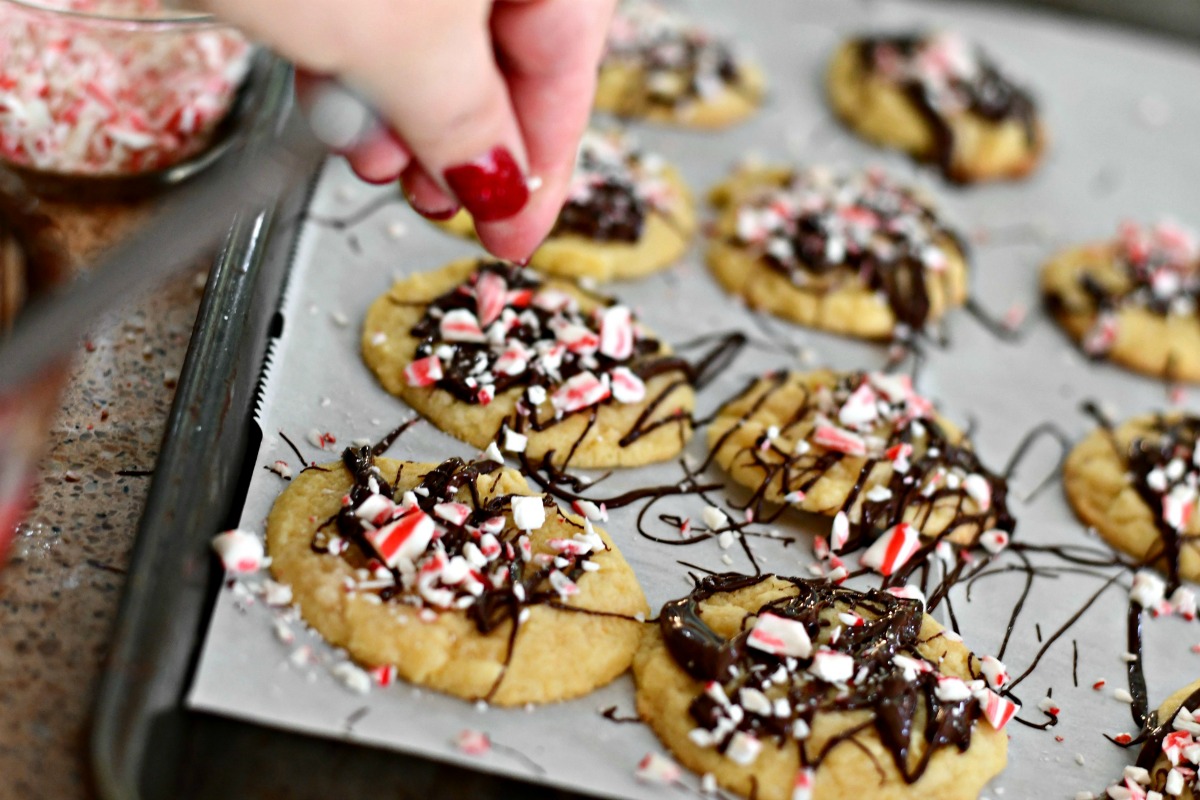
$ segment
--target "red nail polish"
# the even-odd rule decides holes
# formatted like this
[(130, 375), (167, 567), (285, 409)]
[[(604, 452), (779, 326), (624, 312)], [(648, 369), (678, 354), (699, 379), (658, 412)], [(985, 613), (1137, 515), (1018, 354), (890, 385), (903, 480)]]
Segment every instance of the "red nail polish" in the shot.
[(468, 163), (448, 168), (443, 174), (447, 184), (477, 222), (486, 222), (506, 219), (515, 215), (525, 206), (529, 196), (527, 184), (519, 166), (506, 147), (497, 147), (486, 154)]

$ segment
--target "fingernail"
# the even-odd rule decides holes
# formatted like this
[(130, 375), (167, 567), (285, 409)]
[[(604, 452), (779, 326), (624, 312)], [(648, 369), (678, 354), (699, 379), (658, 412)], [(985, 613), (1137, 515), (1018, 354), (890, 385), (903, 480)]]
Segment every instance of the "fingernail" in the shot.
[(445, 210), (428, 210), (420, 208), (410, 202), (410, 206), (418, 213), (427, 219), (435, 221), (445, 221), (454, 217), (460, 210), (460, 206), (454, 206)]
[(486, 154), (470, 162), (448, 168), (442, 173), (447, 184), (477, 222), (487, 222), (506, 219), (515, 215), (525, 206), (529, 196), (529, 190), (519, 165), (506, 147), (497, 147)]

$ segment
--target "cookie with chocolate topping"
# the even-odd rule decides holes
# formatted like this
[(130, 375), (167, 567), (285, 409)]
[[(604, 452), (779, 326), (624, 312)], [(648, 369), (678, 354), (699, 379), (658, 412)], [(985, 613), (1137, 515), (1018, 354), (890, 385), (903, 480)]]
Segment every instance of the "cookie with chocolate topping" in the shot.
[(722, 128), (741, 121), (753, 114), (763, 100), (766, 80), (760, 68), (735, 52), (731, 45), (689, 20), (654, 2), (634, 0), (620, 4), (610, 27), (606, 52), (600, 67), (594, 108), (624, 117), (634, 117), (698, 128)]
[(1181, 412), (1137, 416), (1110, 428), (1102, 425), (1078, 443), (1064, 463), (1063, 482), (1068, 500), (1081, 520), (1094, 528), (1111, 546), (1145, 563), (1155, 565), (1169, 576), (1168, 590), (1176, 588), (1181, 580), (1200, 581), (1200, 514), (1195, 513), (1200, 499), (1200, 417)]
[[(604, 132), (587, 131), (581, 141), (566, 201), (550, 234), (530, 258), (530, 266), (549, 274), (603, 281), (638, 278), (668, 266), (684, 253), (696, 228), (693, 200), (678, 171), (655, 154), (641, 151), (627, 135), (617, 130)], [(474, 230), (470, 215), (464, 210), (440, 226), (458, 235), (473, 236)]]
[(469, 259), (399, 281), (370, 307), (363, 328), (362, 355), (383, 386), (447, 432), (482, 449), (497, 440), (502, 449), (533, 459), (584, 467), (634, 466), (668, 459), (679, 453), (692, 434), (694, 369), (636, 320), (628, 308), (587, 292), (567, 281), (542, 278), (535, 273), (510, 264)]
[(1059, 254), (1043, 268), (1041, 284), (1047, 305), (1059, 323), (1090, 358), (1110, 360), (1141, 373), (1171, 380), (1200, 382), (1200, 245), (1195, 233), (1168, 221), (1148, 228), (1131, 222), (1122, 225), (1116, 240), (1079, 246)]
[(754, 381), (746, 391), (720, 408), (709, 428), (709, 444), (715, 461), (738, 483), (755, 491), (751, 501), (759, 518), (767, 516), (762, 504), (783, 505), (835, 518), (830, 546), (835, 554), (867, 548), (863, 562), (886, 575), (903, 568), (903, 562), (875, 560), (876, 544), (893, 540), (906, 559), (914, 556), (923, 537), (970, 546), (987, 533), (990, 547), (1004, 546), (1016, 525), (1007, 507), (1007, 480), (986, 468), (958, 429), (934, 411), (932, 403), (915, 391), (907, 375), (819, 370), (809, 373), (772, 373)]
[(707, 258), (712, 273), (727, 290), (744, 298), (747, 304), (804, 325), (861, 338), (888, 339), (920, 331), (966, 300), (967, 286), (966, 252), (958, 236), (942, 221), (928, 198), (896, 183), (879, 170), (837, 176), (825, 169), (743, 168), (713, 190), (710, 199), (720, 212)]
[(1018, 707), (986, 684), (982, 663), (952, 634), (923, 612), (922, 603), (877, 590), (861, 592), (820, 580), (727, 574), (704, 577), (689, 596), (664, 605), (658, 626), (647, 634), (634, 660), (638, 713), (682, 763), (699, 773), (712, 773), (721, 786), (740, 795), (768, 800), (870, 797), (874, 800), (975, 799), (985, 784), (1005, 767), (1007, 739), (1003, 729)]
[(964, 183), (1022, 177), (1037, 167), (1047, 139), (1035, 104), (1029, 93), (1009, 80), (980, 48), (956, 33), (936, 32), (927, 34), (870, 36), (848, 40), (835, 52), (827, 76), (827, 91), (833, 109), (846, 125), (863, 137), (879, 145), (901, 149), (919, 160), (935, 163), (950, 180)]
[(378, 458), (367, 447), (345, 450), (342, 461), (307, 469), (294, 479), (276, 502), (266, 525), (272, 576), (290, 586), (304, 619), (327, 640), (367, 667), (394, 665), (400, 678), (458, 696), (507, 706), (558, 701), (588, 693), (626, 671), (638, 644), (647, 603), (632, 570), (606, 533), (586, 519), (563, 513), (549, 498), (532, 493), (520, 473), (491, 461), (468, 463), (456, 458), (435, 465)]
[(1197, 745), (1197, 739), (1200, 735), (1200, 680), (1175, 692), (1169, 696), (1156, 713), (1156, 721), (1143, 732), (1145, 738), (1134, 764), (1125, 769), (1122, 778), (1107, 788), (1099, 797), (1147, 798), (1153, 792), (1160, 798), (1167, 796), (1192, 800), (1200, 796), (1200, 749)]

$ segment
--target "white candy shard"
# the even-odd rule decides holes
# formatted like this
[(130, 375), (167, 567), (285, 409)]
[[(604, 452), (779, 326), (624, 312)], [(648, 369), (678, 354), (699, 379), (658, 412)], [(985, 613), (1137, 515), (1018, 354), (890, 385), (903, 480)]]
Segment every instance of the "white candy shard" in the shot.
[(796, 658), (808, 658), (812, 652), (812, 643), (804, 624), (799, 621), (765, 612), (759, 615), (747, 639), (748, 646), (778, 656), (788, 656)]
[(519, 529), (525, 531), (539, 530), (545, 522), (545, 508), (541, 497), (515, 496), (511, 500), (512, 514), (514, 525)]
[(671, 760), (657, 753), (649, 753), (638, 763), (635, 773), (636, 779), (648, 783), (662, 785), (672, 784), (680, 779), (680, 768)]
[(245, 574), (257, 572), (264, 566), (264, 548), (261, 539), (253, 533), (236, 529), (221, 533), (212, 539), (211, 546), (220, 558), (227, 572), (238, 574)]
[(853, 658), (847, 654), (827, 649), (821, 649), (814, 654), (812, 663), (807, 670), (819, 679), (828, 683), (843, 683), (847, 681), (853, 676), (855, 667)]

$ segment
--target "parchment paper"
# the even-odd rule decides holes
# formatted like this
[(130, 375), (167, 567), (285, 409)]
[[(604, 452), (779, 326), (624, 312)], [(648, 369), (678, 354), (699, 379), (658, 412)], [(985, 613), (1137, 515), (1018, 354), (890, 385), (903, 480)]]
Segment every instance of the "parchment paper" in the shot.
[[(1200, 225), (1196, 133), (1200, 128), (1200, 57), (1181, 46), (1068, 18), (965, 4), (773, 0), (709, 1), (687, 6), (718, 29), (735, 33), (765, 64), (772, 83), (768, 106), (749, 122), (726, 132), (705, 134), (634, 124), (640, 142), (678, 164), (699, 196), (743, 155), (843, 167), (876, 164), (931, 188), (960, 229), (975, 239), (973, 293), (998, 315), (1016, 304), (1030, 310), (1029, 334), (1018, 344), (1001, 343), (962, 310), (948, 317), (949, 349), (931, 351), (919, 385), (956, 422), (977, 421), (975, 442), (987, 465), (1001, 470), (1019, 439), (1036, 424), (1051, 419), (1076, 438), (1091, 426), (1077, 408), (1087, 397), (1106, 401), (1120, 417), (1162, 407), (1169, 401), (1163, 384), (1084, 360), (1040, 309), (1035, 277), (1040, 263), (1061, 245), (1109, 237), (1123, 218), (1153, 221), (1165, 214)], [(529, 711), (488, 709), (402, 684), (361, 696), (349, 692), (325, 667), (343, 658), (293, 622), (296, 640), (286, 645), (272, 632), (277, 614), (238, 591), (225, 590), (217, 603), (189, 705), (274, 726), (397, 749), (602, 795), (651, 798), (676, 795), (675, 790), (637, 783), (633, 767), (645, 753), (663, 749), (646, 727), (604, 721), (596, 711), (615, 704), (620, 714), (633, 714), (633, 682), (628, 676), (584, 699)], [(821, 100), (824, 63), (841, 36), (870, 28), (901, 29), (929, 23), (956, 27), (977, 38), (1039, 97), (1053, 142), (1045, 164), (1026, 182), (957, 189), (895, 155), (869, 147), (838, 127)], [(355, 438), (376, 439), (413, 413), (379, 388), (358, 357), (359, 325), (366, 308), (397, 276), (430, 269), (478, 249), (431, 228), (399, 203), (390, 203), (343, 229), (314, 221), (305, 226), (283, 311), (285, 324), (261, 405), (261, 466), (281, 459), (300, 467), (277, 431), (289, 434), (312, 460), (332, 460)], [(1009, 768), (985, 792), (992, 797), (1072, 797), (1077, 790), (1100, 791), (1133, 756), (1102, 739), (1102, 733), (1136, 732), (1127, 705), (1113, 698), (1112, 689), (1124, 687), (1124, 588), (1117, 585), (1052, 646), (1019, 691), (1026, 720), (1045, 721), (1035, 705), (1049, 690), (1063, 711), (1060, 725), (1046, 733), (1012, 723)], [(680, 266), (644, 281), (609, 286), (667, 341), (679, 342), (713, 331), (741, 329), (757, 340), (699, 399), (705, 415), (763, 370), (784, 367), (878, 368), (886, 362), (887, 348), (820, 334), (773, 319), (757, 320), (720, 291), (704, 269), (699, 239)], [(633, 531), (634, 508), (614, 513), (607, 527), (639, 574), (653, 609), (690, 588), (683, 560), (708, 568), (748, 570), (751, 564), (736, 547), (723, 552), (714, 541), (680, 548), (648, 542)], [(1014, 676), (1023, 672), (1043, 643), (1102, 583), (1093, 577), (1047, 577), (1036, 580), (1003, 657)], [(997, 653), (1024, 578), (1011, 572), (956, 589), (952, 597), (956, 621), (968, 644), (979, 653)], [(1200, 674), (1200, 656), (1189, 651), (1200, 629), (1175, 617), (1148, 623), (1146, 670), (1153, 705)], [(1074, 519), (1057, 482), (1031, 502), (1014, 501), (1019, 541), (1104, 546)], [(321, 179), (310, 211), (315, 218), (348, 218), (390, 191), (358, 184), (340, 162), (330, 162)], [(802, 575), (813, 533), (825, 531), (828, 522), (787, 514), (772, 527), (798, 542), (754, 540), (764, 569)], [(388, 455), (425, 461), (476, 453), (427, 423), (409, 431)], [(284, 481), (263, 468), (252, 479), (240, 527), (258, 532)], [(678, 464), (618, 472), (596, 491), (601, 495), (679, 479)], [(1022, 497), (1044, 478), (1059, 452), (1043, 441), (1017, 471), (1015, 494)], [(484, 758), (461, 755), (452, 739), (465, 728), (485, 730), (499, 746)], [(334, 433), (339, 443), (322, 454), (306, 438), (310, 430)], [(659, 507), (698, 518), (702, 501), (686, 498)], [(703, 459), (705, 436), (697, 435), (686, 452)]]

